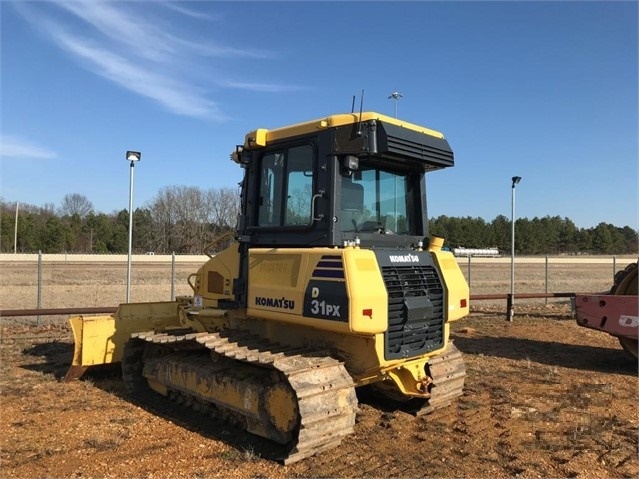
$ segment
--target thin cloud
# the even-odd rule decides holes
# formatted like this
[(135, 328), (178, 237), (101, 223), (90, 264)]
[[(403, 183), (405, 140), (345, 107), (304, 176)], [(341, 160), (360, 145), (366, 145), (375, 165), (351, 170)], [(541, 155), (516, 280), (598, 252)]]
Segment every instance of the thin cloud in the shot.
[(135, 52), (135, 54), (156, 61), (166, 60), (176, 53), (176, 47), (163, 35), (145, 21), (143, 22), (105, 2), (74, 2), (56, 1), (55, 5), (82, 20), (106, 37), (113, 44), (122, 44), (128, 47), (133, 47), (130, 51)]
[(187, 8), (182, 5), (178, 5), (178, 3), (174, 2), (163, 2), (162, 5), (169, 9), (173, 10), (184, 15), (192, 18), (204, 20), (208, 20), (217, 19), (212, 16), (211, 15), (196, 11)]
[(11, 159), (15, 159), (19, 158), (26, 159), (52, 159), (57, 157), (58, 155), (54, 152), (36, 145), (29, 141), (13, 135), (3, 135), (0, 136), (0, 157)]
[[(57, 0), (49, 3), (23, 3), (15, 6), (34, 27), (48, 35), (56, 45), (68, 53), (90, 71), (134, 93), (152, 99), (171, 112), (181, 115), (218, 120), (227, 119), (215, 102), (209, 99), (206, 90), (197, 84), (205, 81), (215, 83), (215, 76), (226, 75), (222, 69), (219, 73), (209, 71), (216, 65), (207, 63), (205, 76), (201, 70), (203, 63), (199, 57), (224, 57), (233, 58), (244, 57), (264, 59), (274, 57), (271, 53), (263, 50), (241, 49), (198, 40), (192, 36), (179, 35), (172, 24), (158, 16), (148, 12), (148, 4), (144, 4), (145, 9), (138, 12), (136, 2), (69, 2)], [(289, 91), (291, 88), (274, 85), (260, 85), (251, 89), (268, 92)], [(194, 12), (179, 6), (176, 10), (183, 10), (180, 14), (189, 16)]]
[(119, 9), (113, 3), (99, 2), (59, 2), (55, 3), (62, 9), (74, 15), (108, 38), (110, 42), (127, 46), (130, 52), (157, 61), (169, 61), (179, 55), (187, 55), (192, 54), (204, 56), (264, 58), (269, 58), (273, 55), (262, 50), (246, 49), (240, 49), (227, 46), (221, 46), (209, 41), (195, 41), (175, 35), (170, 32), (170, 25), (165, 24), (158, 18), (154, 19), (155, 23), (146, 18), (144, 22), (140, 22), (140, 17), (132, 10)]
[(88, 62), (94, 72), (136, 93), (157, 101), (170, 111), (182, 115), (198, 117), (217, 117), (219, 120), (222, 116), (215, 104), (208, 100), (191, 86), (167, 76), (152, 71), (139, 64), (132, 63), (125, 58), (90, 44), (88, 41), (79, 39), (58, 31), (55, 37), (57, 42), (66, 50)]
[(301, 86), (280, 84), (262, 83), (239, 82), (229, 81), (221, 84), (221, 86), (228, 88), (237, 89), (260, 92), (287, 92), (304, 90), (307, 88)]

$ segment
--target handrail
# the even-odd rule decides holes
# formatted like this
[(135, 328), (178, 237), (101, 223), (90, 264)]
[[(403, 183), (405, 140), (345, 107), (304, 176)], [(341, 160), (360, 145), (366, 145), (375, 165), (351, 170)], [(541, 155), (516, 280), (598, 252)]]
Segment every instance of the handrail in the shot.
[(212, 259), (213, 255), (209, 253), (209, 249), (217, 244), (230, 237), (234, 237), (236, 233), (234, 231), (230, 231), (218, 237), (206, 245), (203, 249), (204, 254), (208, 256), (208, 257)]
[(68, 308), (46, 309), (34, 309), (12, 310), (0, 310), (0, 317), (31, 316), (36, 316), (78, 314), (90, 314), (113, 313), (117, 311), (118, 307), (83, 307), (79, 308)]

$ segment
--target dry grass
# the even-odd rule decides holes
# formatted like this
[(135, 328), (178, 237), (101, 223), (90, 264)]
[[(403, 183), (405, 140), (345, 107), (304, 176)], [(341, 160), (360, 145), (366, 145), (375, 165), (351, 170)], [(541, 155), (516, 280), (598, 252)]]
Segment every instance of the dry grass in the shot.
[[(118, 263), (95, 264), (91, 263), (44, 263), (42, 269), (41, 308), (91, 307), (114, 306), (126, 300), (126, 285), (127, 265)], [(0, 278), (0, 309), (25, 309), (37, 307), (37, 290), (38, 278), (37, 265), (30, 263), (6, 263), (1, 265), (3, 274)], [(131, 300), (135, 302), (160, 301), (171, 300), (171, 264), (143, 264), (132, 266)], [(196, 271), (197, 264), (176, 264), (175, 277), (175, 295), (184, 295), (193, 293), (187, 282), (188, 276)]]
[[(41, 308), (89, 307), (115, 306), (126, 299), (126, 263), (44, 263), (42, 269)], [(555, 264), (550, 263), (547, 272), (544, 263), (516, 265), (515, 293), (574, 292), (597, 292), (609, 289), (614, 278), (611, 264), (579, 262), (572, 264), (561, 263)], [(7, 262), (0, 265), (2, 272), (0, 276), (0, 309), (27, 309), (37, 307), (37, 295), (38, 273), (36, 263), (15, 263)], [(133, 263), (131, 294), (133, 302), (162, 301), (171, 300), (171, 264)], [(471, 287), (471, 294), (506, 293), (510, 291), (510, 265), (506, 263), (473, 263), (469, 270), (467, 264), (462, 263), (461, 268)], [(176, 263), (174, 289), (175, 295), (188, 295), (192, 292), (187, 282), (188, 276), (196, 271), (199, 265), (195, 263)], [(617, 263), (617, 270), (625, 267), (626, 263), (621, 261)], [(545, 303), (549, 301), (543, 300), (525, 300), (534, 303)], [(561, 303), (567, 300), (553, 299), (548, 302)]]

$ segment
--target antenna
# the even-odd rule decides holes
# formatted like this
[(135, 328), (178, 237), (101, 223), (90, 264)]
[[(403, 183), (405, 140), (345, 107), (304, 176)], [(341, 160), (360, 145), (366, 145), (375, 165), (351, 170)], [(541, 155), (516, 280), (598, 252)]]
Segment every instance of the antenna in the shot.
[(364, 97), (364, 91), (362, 88), (360, 104), (360, 109), (358, 123), (357, 136), (361, 136), (362, 133), (361, 128), (361, 123), (363, 107)]
[(354, 113), (355, 102), (356, 96), (354, 95), (353, 94), (352, 101), (351, 113)]

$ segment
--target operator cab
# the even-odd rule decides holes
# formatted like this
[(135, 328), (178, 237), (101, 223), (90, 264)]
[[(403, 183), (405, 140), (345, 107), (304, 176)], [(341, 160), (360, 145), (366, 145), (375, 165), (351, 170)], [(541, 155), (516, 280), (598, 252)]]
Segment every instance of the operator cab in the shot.
[(441, 133), (375, 113), (336, 115), (314, 121), (272, 130), (257, 130), (248, 134), (244, 145), (238, 147), (232, 157), (246, 170), (242, 186), (242, 204), (238, 232), (240, 242), (255, 247), (308, 247), (315, 246), (338, 247), (355, 242), (364, 247), (414, 248), (428, 235), (427, 226), (425, 172), (454, 165), (452, 151)]

